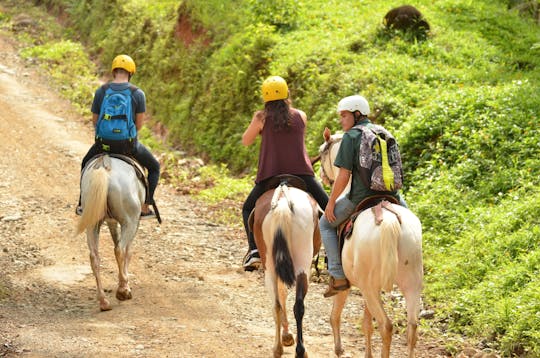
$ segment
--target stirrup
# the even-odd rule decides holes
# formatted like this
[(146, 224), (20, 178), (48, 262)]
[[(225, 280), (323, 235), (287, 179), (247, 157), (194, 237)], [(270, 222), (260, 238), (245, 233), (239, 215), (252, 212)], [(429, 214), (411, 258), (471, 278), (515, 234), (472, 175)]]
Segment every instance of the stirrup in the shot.
[(335, 280), (331, 275), (328, 285), (327, 289), (324, 293), (323, 296), (326, 298), (331, 297), (337, 294), (342, 291), (344, 291), (350, 288), (350, 284), (348, 280), (345, 278), (345, 283), (341, 285), (337, 286), (335, 286)]

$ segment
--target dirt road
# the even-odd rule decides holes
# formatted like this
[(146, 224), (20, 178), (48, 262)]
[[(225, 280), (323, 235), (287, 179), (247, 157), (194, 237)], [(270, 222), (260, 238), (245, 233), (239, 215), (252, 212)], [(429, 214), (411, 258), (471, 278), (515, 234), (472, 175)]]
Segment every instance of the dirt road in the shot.
[[(114, 298), (117, 271), (108, 230), (104, 229), (101, 236), (102, 270), (104, 283), (113, 307), (112, 311), (100, 312), (96, 299), (94, 278), (90, 269), (85, 236), (73, 237), (75, 220), (74, 207), (78, 195), (79, 163), (92, 141), (92, 131), (89, 125), (46, 85), (46, 81), (17, 57), (14, 45), (0, 35), (0, 169), (2, 179), (0, 183), (0, 356), (51, 357), (271, 357), (274, 329), (269, 300), (264, 289), (262, 272), (246, 273), (239, 266), (246, 247), (243, 235), (238, 229), (215, 226), (206, 218), (194, 213), (193, 207), (200, 204), (164, 185), (159, 186), (156, 195), (164, 222), (160, 227), (154, 220), (142, 222), (135, 241), (130, 273), (133, 299), (121, 303)], [(332, 302), (323, 298), (324, 284), (312, 282), (306, 303), (305, 330), (306, 346), (311, 357), (332, 357), (333, 344), (328, 318)], [(343, 317), (344, 349), (353, 357), (363, 356), (363, 339), (356, 327), (361, 317), (361, 297), (356, 292), (350, 298)], [(398, 329), (394, 337), (392, 356), (403, 357), (405, 350), (403, 332)], [(421, 334), (418, 357), (437, 357), (440, 350), (426, 343)], [(286, 347), (284, 356), (294, 356), (294, 348)]]

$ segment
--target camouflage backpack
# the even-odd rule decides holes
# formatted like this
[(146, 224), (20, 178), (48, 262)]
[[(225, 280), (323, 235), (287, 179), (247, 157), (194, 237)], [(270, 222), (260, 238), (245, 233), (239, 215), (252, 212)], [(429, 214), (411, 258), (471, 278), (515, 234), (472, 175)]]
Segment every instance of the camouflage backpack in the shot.
[(365, 125), (358, 125), (352, 128), (362, 132), (361, 144), (359, 152), (360, 175), (364, 184), (371, 189), (375, 191), (388, 192), (396, 191), (402, 187), (403, 179), (401, 156), (398, 145), (395, 139), (383, 126), (371, 124)]

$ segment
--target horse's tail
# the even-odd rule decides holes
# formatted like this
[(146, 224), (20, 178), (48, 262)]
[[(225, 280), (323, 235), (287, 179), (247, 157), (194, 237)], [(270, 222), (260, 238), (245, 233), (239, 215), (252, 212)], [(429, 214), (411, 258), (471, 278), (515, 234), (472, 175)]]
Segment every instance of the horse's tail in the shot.
[(386, 215), (381, 224), (381, 238), (380, 243), (381, 247), (381, 281), (382, 289), (387, 292), (391, 291), (398, 271), (398, 247), (399, 239), (401, 236), (401, 226), (397, 216), (393, 215)]
[(85, 196), (86, 198), (90, 198), (90, 200), (86, 200), (83, 212), (78, 222), (76, 232), (77, 235), (81, 233), (89, 227), (96, 225), (101, 220), (105, 217), (107, 210), (107, 199), (109, 176), (107, 169), (103, 167), (95, 169), (90, 169), (88, 185)]
[(273, 238), (273, 247), (272, 256), (273, 256), (276, 273), (280, 280), (290, 287), (295, 283), (295, 271), (294, 266), (290, 252), (289, 240), (292, 240), (292, 220), (293, 212), (289, 205), (288, 200), (283, 198), (277, 202), (277, 206), (273, 209), (272, 216), (271, 231)]

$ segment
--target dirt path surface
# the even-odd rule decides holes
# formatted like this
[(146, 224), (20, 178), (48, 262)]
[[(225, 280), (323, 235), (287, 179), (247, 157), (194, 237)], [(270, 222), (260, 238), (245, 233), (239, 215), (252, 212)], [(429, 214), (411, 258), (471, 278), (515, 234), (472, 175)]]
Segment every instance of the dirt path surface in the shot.
[[(265, 291), (262, 272), (246, 273), (239, 266), (246, 247), (242, 232), (237, 229), (216, 226), (191, 209), (199, 203), (164, 185), (159, 186), (156, 195), (164, 222), (160, 227), (155, 221), (142, 221), (134, 243), (134, 255), (129, 268), (133, 300), (119, 302), (114, 297), (117, 272), (110, 236), (104, 227), (101, 234), (102, 277), (113, 307), (112, 311), (100, 312), (95, 293), (95, 281), (90, 268), (85, 236), (72, 236), (76, 219), (74, 208), (78, 194), (79, 163), (92, 141), (92, 131), (90, 125), (71, 110), (69, 103), (59, 98), (32, 69), (26, 68), (18, 56), (14, 45), (0, 35), (0, 170), (2, 177), (0, 184), (0, 356), (53, 357), (272, 357), (274, 327), (269, 300)], [(312, 282), (306, 299), (305, 343), (311, 357), (333, 357), (333, 342), (328, 319), (332, 301), (323, 298), (324, 284)], [(360, 321), (362, 300), (356, 290), (350, 298), (343, 317), (343, 339), (346, 352), (355, 357), (363, 356), (363, 338), (356, 328)], [(395, 330), (392, 357), (405, 357), (403, 326)], [(440, 350), (426, 342), (421, 332), (418, 357), (437, 357)], [(286, 347), (284, 356), (294, 356), (294, 347)], [(378, 347), (380, 341), (377, 333), (374, 340)], [(291, 312), (289, 318), (294, 328), (294, 318)]]

